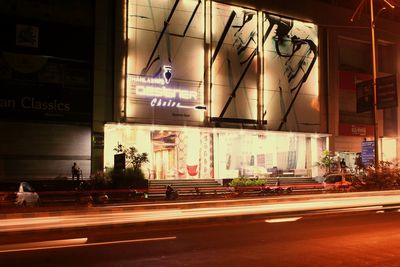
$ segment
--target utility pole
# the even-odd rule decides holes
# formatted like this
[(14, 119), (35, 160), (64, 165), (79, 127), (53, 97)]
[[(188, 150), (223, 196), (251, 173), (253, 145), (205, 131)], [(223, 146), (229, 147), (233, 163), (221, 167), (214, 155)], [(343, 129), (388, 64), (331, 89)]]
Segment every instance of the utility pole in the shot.
[[(375, 19), (382, 11), (386, 9), (385, 5), (379, 10), (376, 17), (374, 11), (374, 0), (369, 0), (370, 4), (370, 27), (371, 35), (372, 57), (373, 81), (373, 112), (374, 134), (374, 141), (375, 163), (374, 161), (375, 170), (379, 169), (379, 139), (378, 128), (377, 107), (377, 83), (376, 85), (377, 77), (376, 51), (375, 27), (376, 23)], [(366, 2), (368, 0), (362, 0), (359, 4), (353, 14), (351, 20), (353, 22), (355, 16), (360, 12), (361, 8)], [(384, 3), (392, 9), (396, 7), (388, 0), (383, 0)]]
[(379, 140), (378, 131), (377, 108), (377, 87), (376, 82), (377, 76), (376, 55), (376, 51), (375, 28), (375, 20), (374, 9), (373, 4), (374, 4), (373, 0), (370, 0), (370, 23), (371, 35), (372, 57), (373, 79), (373, 111), (374, 133), (374, 142), (375, 162), (374, 160), (375, 166), (375, 170), (378, 170), (379, 166), (379, 146), (378, 142)]

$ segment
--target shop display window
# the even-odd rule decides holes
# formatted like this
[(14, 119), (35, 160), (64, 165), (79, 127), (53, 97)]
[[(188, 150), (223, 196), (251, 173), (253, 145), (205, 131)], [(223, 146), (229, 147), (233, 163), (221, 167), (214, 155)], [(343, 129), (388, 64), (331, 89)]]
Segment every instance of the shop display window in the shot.
[[(268, 132), (262, 132), (251, 130), (219, 129), (190, 127), (117, 125), (111, 124), (106, 127), (105, 138), (105, 161), (106, 167), (113, 168), (113, 148), (119, 143), (127, 147), (135, 146), (140, 153), (144, 152), (148, 153), (150, 161), (142, 167), (149, 179), (224, 179), (241, 177), (256, 178), (264, 178), (274, 176), (287, 176), (308, 175), (313, 167), (312, 160), (317, 161), (316, 157), (325, 146), (326, 139), (322, 136), (310, 136), (303, 134)], [(315, 143), (314, 147), (309, 143)]]

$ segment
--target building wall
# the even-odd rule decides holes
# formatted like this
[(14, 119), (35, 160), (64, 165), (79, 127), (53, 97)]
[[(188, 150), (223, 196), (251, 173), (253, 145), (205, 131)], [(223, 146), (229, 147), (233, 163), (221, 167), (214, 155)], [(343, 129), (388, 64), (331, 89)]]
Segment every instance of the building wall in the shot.
[(0, 129), (0, 140), (1, 144), (0, 155), (0, 179), (56, 178), (70, 176), (72, 163), (77, 162), (82, 169), (85, 177), (90, 176), (92, 108), (93, 88), (92, 84), (93, 70), (93, 39), (94, 33), (93, 22), (94, 14), (94, 1), (30, 1), (15, 0), (0, 2), (0, 21), (2, 32), (0, 39)]
[(92, 144), (92, 154), (91, 167), (92, 173), (103, 170), (104, 136), (104, 124), (105, 122), (114, 120), (114, 84), (115, 80), (114, 71), (115, 73), (114, 65), (115, 57), (114, 53), (116, 48), (114, 43), (117, 32), (115, 28), (116, 22), (116, 11), (114, 1), (106, 0), (98, 0), (95, 4), (95, 30), (94, 53), (94, 81), (93, 85), (94, 89), (93, 94), (93, 122), (91, 138)]

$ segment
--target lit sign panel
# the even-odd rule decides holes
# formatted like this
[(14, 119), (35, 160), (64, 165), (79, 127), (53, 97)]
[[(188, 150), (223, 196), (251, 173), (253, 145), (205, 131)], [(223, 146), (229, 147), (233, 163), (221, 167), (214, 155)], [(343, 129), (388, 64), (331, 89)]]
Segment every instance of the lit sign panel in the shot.
[(202, 90), (202, 84), (172, 79), (172, 68), (169, 66), (163, 66), (164, 72), (160, 74), (156, 77), (148, 75), (142, 75), (132, 74), (128, 75), (128, 82), (127, 101), (128, 99), (127, 113), (128, 117), (134, 117), (138, 118), (142, 115), (150, 116), (155, 116), (158, 118), (172, 119), (176, 120), (177, 117), (188, 118), (197, 118), (199, 111), (207, 108), (202, 103), (202, 96), (200, 93)]
[(157, 78), (139, 75), (129, 75), (129, 87), (138, 99), (139, 98), (151, 99), (149, 105), (152, 107), (187, 108), (197, 108), (201, 106), (192, 104), (198, 102), (199, 95), (197, 91), (185, 88), (181, 88), (170, 83), (172, 75), (170, 66), (164, 66), (163, 78)]

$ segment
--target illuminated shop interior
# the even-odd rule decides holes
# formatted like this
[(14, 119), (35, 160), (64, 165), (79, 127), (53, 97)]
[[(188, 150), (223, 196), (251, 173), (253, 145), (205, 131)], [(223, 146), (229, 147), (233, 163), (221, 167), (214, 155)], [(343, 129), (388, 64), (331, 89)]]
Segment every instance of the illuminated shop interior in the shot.
[(143, 171), (148, 179), (221, 179), (241, 177), (254, 178), (264, 178), (274, 176), (317, 176), (319, 171), (315, 166), (322, 151), (327, 148), (328, 136), (323, 134), (290, 133), (239, 129), (211, 128), (169, 126), (153, 125), (141, 125), (110, 123), (105, 125), (104, 160), (106, 168), (114, 168), (114, 149), (120, 143), (126, 148), (134, 146), (141, 153), (146, 152), (149, 156), (149, 162), (143, 166)]

